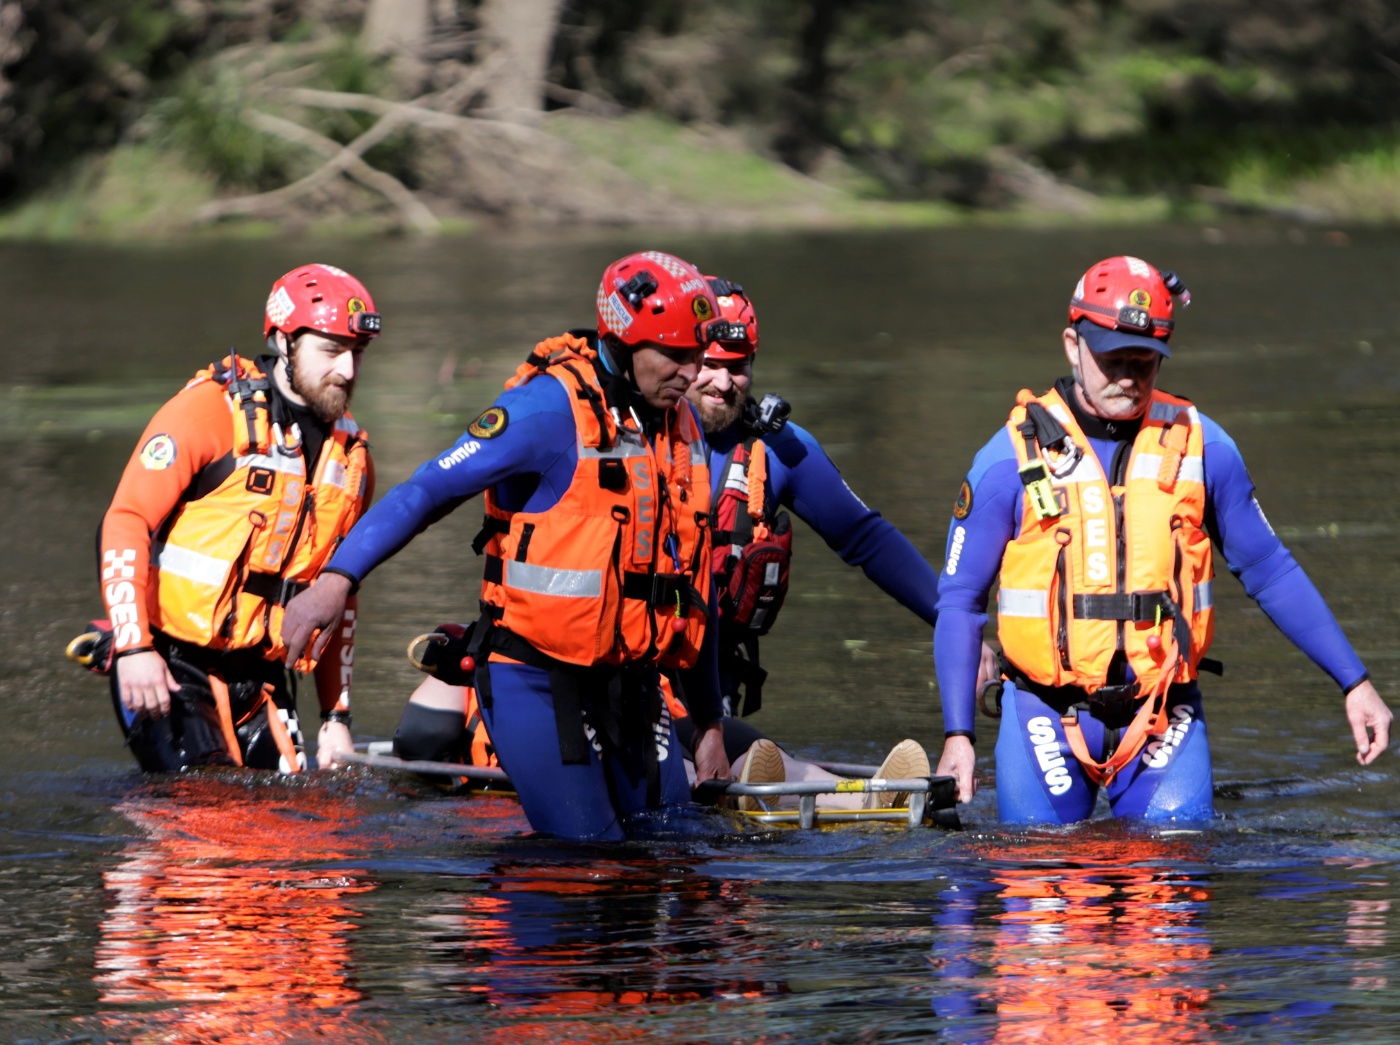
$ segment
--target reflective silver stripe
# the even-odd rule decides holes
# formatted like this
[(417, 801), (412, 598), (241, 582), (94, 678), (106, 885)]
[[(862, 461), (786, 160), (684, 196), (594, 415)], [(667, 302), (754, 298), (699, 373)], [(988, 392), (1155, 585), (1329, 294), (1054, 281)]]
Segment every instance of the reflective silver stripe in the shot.
[[(1129, 479), (1145, 479), (1156, 480), (1160, 471), (1163, 455), (1141, 453), (1134, 458)], [(1203, 461), (1200, 456), (1187, 456), (1182, 459), (1177, 477), (1177, 481), (1204, 482)]]
[(263, 455), (259, 454), (253, 454), (236, 458), (235, 465), (237, 469), (256, 467), (299, 476), (304, 476), (304, 461), (300, 454), (293, 456), (278, 454)]
[(506, 559), (503, 582), (506, 587), (531, 593), (571, 598), (595, 598), (601, 596), (602, 582), (602, 571), (561, 569)]
[(1103, 481), (1103, 472), (1092, 452), (1086, 452), (1067, 475), (1053, 479), (1054, 484), (1072, 484)]
[(229, 563), (193, 550), (175, 545), (158, 543), (152, 546), (152, 557), (159, 570), (206, 586), (222, 588), (231, 566)]
[(649, 456), (649, 451), (646, 446), (637, 444), (628, 439), (621, 439), (613, 446), (605, 451), (597, 447), (580, 446), (578, 450), (579, 458), (594, 459), (617, 459), (643, 457)]
[(1194, 406), (1188, 407), (1154, 401), (1151, 406), (1149, 415), (1152, 420), (1168, 423), (1173, 423), (1180, 412), (1184, 409), (1188, 414), (1191, 424), (1199, 424), (1198, 412)]
[(1015, 617), (1048, 618), (1048, 592), (1034, 589), (1016, 589), (1000, 588), (998, 595), (998, 615)]
[(1052, 404), (1048, 406), (1048, 411), (1063, 425), (1067, 427), (1071, 424), (1071, 419), (1067, 410), (1059, 404)]
[(1200, 584), (1195, 585), (1193, 589), (1193, 596), (1196, 613), (1209, 609), (1213, 606), (1213, 581), (1207, 581)]
[(325, 466), (318, 485), (333, 486), (343, 489), (346, 481), (347, 471), (344, 464), (336, 460), (328, 460)]
[(360, 431), (358, 423), (347, 417), (342, 417), (336, 421), (334, 429), (352, 435), (354, 435)]
[(697, 439), (690, 443), (690, 458), (692, 466), (705, 465), (708, 460), (708, 450), (703, 441)]

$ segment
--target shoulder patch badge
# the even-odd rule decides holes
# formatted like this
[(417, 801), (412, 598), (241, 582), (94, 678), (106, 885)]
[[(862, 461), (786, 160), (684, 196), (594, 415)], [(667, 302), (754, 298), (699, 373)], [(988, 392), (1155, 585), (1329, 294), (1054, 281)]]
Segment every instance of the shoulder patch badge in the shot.
[(494, 438), (506, 429), (508, 422), (508, 413), (503, 407), (491, 407), (484, 411), (473, 421), (467, 427), (467, 431), (474, 437), (485, 439)]
[(973, 492), (969, 482), (965, 479), (961, 486), (953, 508), (953, 515), (958, 520), (964, 520), (971, 512), (973, 501)]
[(173, 464), (177, 455), (177, 447), (173, 438), (167, 434), (157, 434), (148, 439), (140, 451), (139, 458), (143, 467), (149, 470), (165, 470)]

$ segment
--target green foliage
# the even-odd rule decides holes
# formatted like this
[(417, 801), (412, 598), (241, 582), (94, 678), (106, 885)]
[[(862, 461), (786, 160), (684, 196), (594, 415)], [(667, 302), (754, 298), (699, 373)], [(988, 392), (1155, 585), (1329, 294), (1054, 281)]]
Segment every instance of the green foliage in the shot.
[(183, 154), (192, 165), (211, 174), (223, 185), (264, 189), (284, 182), (294, 162), (289, 146), (249, 125), (245, 115), (245, 86), (237, 72), (221, 68), (210, 77), (207, 70), (195, 71), (183, 78), (174, 93), (156, 103), (152, 110), (158, 143)]
[(326, 90), (376, 95), (383, 94), (388, 83), (387, 59), (370, 54), (360, 47), (356, 38), (348, 33), (337, 36), (329, 47), (319, 53), (316, 62), (316, 72), (307, 84)]

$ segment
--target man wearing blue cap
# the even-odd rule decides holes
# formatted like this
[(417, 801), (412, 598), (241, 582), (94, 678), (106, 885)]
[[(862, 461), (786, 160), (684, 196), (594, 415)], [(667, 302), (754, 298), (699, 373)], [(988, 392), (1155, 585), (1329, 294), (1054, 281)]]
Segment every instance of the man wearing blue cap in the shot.
[(1007, 424), (977, 455), (955, 503), (939, 590), (935, 658), (945, 717), (945, 746), (936, 772), (956, 777), (962, 803), (974, 795), (975, 678), (990, 589), (998, 577), (997, 622), (1005, 678), (998, 710), (1002, 722), (996, 749), (998, 806), (1002, 821), (1067, 824), (1088, 818), (1102, 789), (1116, 816), (1155, 820), (1200, 820), (1214, 816), (1211, 765), (1197, 672), (1220, 668), (1206, 656), (1213, 632), (1213, 541), (1248, 593), (1291, 641), (1340, 685), (1360, 764), (1371, 764), (1388, 745), (1391, 715), (1317, 589), (1268, 525), (1235, 442), (1188, 401), (1156, 389), (1174, 323), (1174, 298), (1190, 303), (1180, 278), (1133, 257), (1114, 257), (1088, 270), (1073, 293), (1062, 344), (1073, 374), (1039, 397), (1023, 389)]

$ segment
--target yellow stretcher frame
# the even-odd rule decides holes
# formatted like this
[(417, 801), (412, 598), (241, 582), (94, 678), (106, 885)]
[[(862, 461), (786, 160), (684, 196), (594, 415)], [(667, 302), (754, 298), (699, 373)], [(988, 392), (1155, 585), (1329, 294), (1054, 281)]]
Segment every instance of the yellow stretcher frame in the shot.
[[(797, 810), (725, 810), (729, 815), (767, 825), (808, 829), (863, 822), (882, 822), (914, 827), (926, 825), (956, 826), (956, 782), (950, 775), (896, 779), (874, 777), (876, 767), (843, 763), (815, 762), (819, 767), (845, 778), (830, 782), (800, 781), (773, 783), (742, 783), (735, 781), (713, 781), (708, 785), (713, 797), (753, 797), (761, 800), (797, 796), (800, 804)], [(508, 776), (500, 768), (421, 760), (402, 760), (391, 754), (393, 742), (381, 741), (361, 745), (364, 749), (342, 756), (344, 761), (373, 767), (492, 783), (505, 790), (511, 786)], [(816, 805), (819, 794), (882, 793), (907, 792), (910, 798), (907, 806), (864, 810), (822, 810)]]

